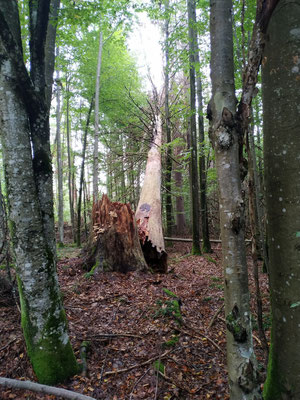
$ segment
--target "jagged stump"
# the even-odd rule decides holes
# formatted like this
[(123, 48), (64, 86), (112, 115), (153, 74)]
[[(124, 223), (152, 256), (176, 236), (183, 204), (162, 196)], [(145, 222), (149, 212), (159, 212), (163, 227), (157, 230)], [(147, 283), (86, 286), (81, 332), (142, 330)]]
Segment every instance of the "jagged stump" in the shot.
[(141, 247), (138, 236), (134, 214), (131, 209), (129, 204), (125, 204), (117, 202), (112, 202), (108, 199), (107, 195), (103, 195), (101, 200), (93, 205), (92, 216), (92, 229), (89, 241), (86, 247), (83, 251), (84, 259), (84, 265), (88, 271), (116, 271), (125, 273), (129, 271), (138, 270), (147, 270), (147, 265)]

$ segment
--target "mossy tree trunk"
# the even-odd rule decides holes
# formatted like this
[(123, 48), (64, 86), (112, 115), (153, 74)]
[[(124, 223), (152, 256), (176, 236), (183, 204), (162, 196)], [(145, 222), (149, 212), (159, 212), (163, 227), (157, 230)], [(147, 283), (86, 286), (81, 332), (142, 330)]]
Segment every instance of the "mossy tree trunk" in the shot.
[(284, 399), (295, 400), (300, 398), (300, 381), (299, 377), (300, 365), (300, 305), (300, 195), (300, 42), (300, 0), (291, 1), (281, 0), (273, 12), (267, 31), (267, 38), (262, 65), (264, 144), (264, 153), (267, 223), (267, 232), (269, 256), (269, 271), (271, 292), (272, 326), (271, 343), (267, 379), (264, 389), (264, 400), (280, 400)]
[(222, 262), (224, 271), (225, 285), (224, 291), (225, 297), (225, 311), (227, 326), (227, 361), (231, 400), (256, 400), (261, 399), (255, 356), (253, 350), (247, 269), (244, 232), (244, 203), (242, 195), (239, 162), (239, 134), (237, 130), (233, 54), (232, 25), (231, 13), (232, 9), (232, 0), (211, 0), (211, 19), (210, 23), (211, 45), (211, 63), (212, 97), (210, 103), (211, 112), (209, 116), (211, 124), (210, 135), (215, 152), (219, 191), (221, 237), (222, 241)]
[(8, 1), (0, 1), (0, 91), (1, 137), (3, 149), (3, 157), (9, 209), (9, 219), (15, 257), (21, 307), (21, 320), (28, 353), (35, 372), (40, 382), (53, 384), (64, 380), (77, 372), (77, 364), (68, 338), (66, 318), (63, 310), (56, 271), (56, 261), (54, 233), (52, 181), (49, 135), (49, 110), (46, 99), (45, 84), (45, 46), (48, 20), (51, 1), (45, 1), (39, 10), (34, 8), (38, 5), (32, 1), (30, 9), (31, 17), (30, 31), (31, 35), (31, 80), (26, 69), (23, 58), (17, 0)]
[(94, 203), (92, 213), (92, 229), (90, 239), (87, 246), (84, 250), (84, 263), (86, 268), (94, 273), (101, 271), (116, 271), (125, 273), (129, 271), (138, 270), (147, 270), (147, 265), (144, 258), (139, 239), (134, 215), (129, 204), (125, 204), (117, 202), (112, 202), (108, 199), (107, 195), (103, 195), (100, 201)]

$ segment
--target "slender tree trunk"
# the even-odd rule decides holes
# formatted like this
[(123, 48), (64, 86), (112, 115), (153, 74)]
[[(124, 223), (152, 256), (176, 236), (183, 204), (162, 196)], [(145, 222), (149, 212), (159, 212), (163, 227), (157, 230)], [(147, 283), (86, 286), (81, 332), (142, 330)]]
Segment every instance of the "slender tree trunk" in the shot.
[(225, 286), (225, 310), (227, 330), (227, 361), (231, 400), (252, 399), (261, 399), (256, 362), (253, 350), (247, 267), (246, 259), (244, 233), (244, 202), (242, 196), (239, 163), (239, 150), (238, 133), (236, 129), (236, 103), (234, 81), (232, 23), (231, 16), (232, 0), (211, 0), (211, 21), (210, 25), (211, 39), (211, 63), (212, 97), (210, 104), (211, 113), (209, 117), (211, 121), (210, 135), (215, 152), (219, 189), (221, 234), (222, 242), (222, 262), (224, 270)]
[(81, 212), (82, 196), (84, 179), (85, 165), (86, 150), (87, 144), (87, 135), (89, 127), (91, 114), (92, 112), (94, 100), (94, 95), (91, 101), (89, 109), (84, 133), (83, 143), (82, 156), (81, 171), (80, 175), (79, 192), (78, 198), (77, 215), (77, 246), (79, 247), (81, 244)]
[(194, 54), (196, 66), (196, 81), (198, 104), (198, 123), (199, 135), (200, 149), (199, 166), (200, 188), (200, 212), (203, 244), (202, 247), (203, 252), (206, 253), (211, 252), (211, 247), (209, 239), (208, 218), (207, 208), (206, 191), (206, 172), (205, 164), (206, 166), (205, 153), (205, 143), (203, 113), (203, 105), (202, 84), (200, 66), (199, 53), (197, 33), (196, 24), (196, 6), (195, 1), (191, 1), (191, 10), (190, 15), (192, 24), (191, 28), (193, 39), (194, 49), (195, 53)]
[(199, 189), (198, 172), (197, 142), (196, 119), (196, 93), (195, 70), (195, 60), (196, 46), (193, 29), (194, 29), (192, 15), (194, 7), (194, 0), (187, 0), (189, 35), (189, 66), (190, 88), (190, 148), (191, 152), (190, 165), (190, 183), (191, 191), (192, 213), (192, 233), (193, 239), (192, 254), (199, 255), (201, 254), (200, 243), (200, 229), (199, 231), (200, 217)]
[(300, 181), (299, 177), (300, 165), (300, 107), (299, 73), (300, 67), (299, 51), (300, 47), (300, 0), (291, 1), (281, 0), (278, 4), (271, 18), (268, 28), (262, 67), (263, 101), (264, 147), (264, 157), (267, 219), (267, 233), (269, 256), (269, 269), (272, 317), (272, 326), (271, 341), (267, 380), (264, 387), (264, 400), (299, 399), (300, 393), (300, 382), (299, 378), (300, 362), (299, 354), (300, 350), (300, 309), (299, 305), (300, 259)]
[(96, 77), (95, 94), (95, 123), (94, 142), (94, 146), (93, 169), (93, 202), (96, 202), (98, 199), (99, 193), (98, 195), (99, 173), (99, 152), (98, 148), (99, 142), (99, 104), (100, 82), (101, 67), (102, 59), (103, 37), (102, 31), (100, 31), (99, 38), (99, 44), (98, 57)]
[[(62, 157), (61, 134), (61, 86), (59, 70), (57, 70), (56, 75), (56, 89), (57, 87), (56, 96), (56, 131), (57, 153), (57, 168), (58, 190), (58, 222), (59, 242), (59, 246), (63, 246), (64, 238), (64, 217), (63, 210), (64, 212), (63, 195), (63, 174)], [(59, 50), (57, 47), (57, 56), (59, 56)]]
[(70, 97), (69, 99), (70, 93), (69, 87), (70, 83), (67, 79), (66, 86), (66, 113), (67, 135), (67, 143), (68, 165), (68, 185), (69, 201), (70, 217), (71, 221), (72, 237), (75, 242), (75, 227), (74, 206), (74, 166), (72, 158), (72, 145), (71, 141), (70, 122), (69, 112), (70, 104)]
[[(165, 37), (165, 72), (164, 70), (165, 80), (165, 120), (166, 140), (167, 144), (170, 144), (172, 140), (171, 135), (170, 119), (169, 100), (169, 71), (170, 67), (169, 54), (169, 25), (170, 17), (169, 0), (165, 0), (165, 14), (166, 12), (164, 29)], [(166, 198), (166, 205), (165, 203), (166, 210), (167, 236), (172, 237), (173, 217), (172, 197), (171, 192), (172, 170), (172, 150), (171, 145), (167, 146), (166, 159), (166, 172), (165, 176)]]

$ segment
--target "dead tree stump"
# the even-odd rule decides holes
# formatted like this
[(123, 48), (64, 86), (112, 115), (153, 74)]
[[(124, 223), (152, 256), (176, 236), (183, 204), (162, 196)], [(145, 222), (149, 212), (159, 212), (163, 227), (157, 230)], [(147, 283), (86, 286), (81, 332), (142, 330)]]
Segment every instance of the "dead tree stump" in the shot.
[(129, 271), (138, 270), (147, 270), (147, 265), (141, 247), (138, 235), (134, 214), (131, 209), (129, 204), (125, 204), (117, 202), (112, 202), (108, 199), (107, 195), (103, 195), (101, 200), (97, 202), (93, 205), (92, 216), (92, 229), (88, 244), (84, 250), (84, 264), (87, 270), (104, 271), (116, 271), (125, 273)]

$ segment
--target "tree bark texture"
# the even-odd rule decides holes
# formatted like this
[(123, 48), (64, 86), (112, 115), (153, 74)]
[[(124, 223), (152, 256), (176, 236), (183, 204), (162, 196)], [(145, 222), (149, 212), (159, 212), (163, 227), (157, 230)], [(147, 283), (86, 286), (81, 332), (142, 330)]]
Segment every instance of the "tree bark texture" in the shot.
[(264, 389), (264, 400), (300, 399), (300, 381), (299, 377), (300, 365), (300, 329), (299, 285), (300, 279), (300, 131), (300, 22), (300, 0), (292, 1), (282, 0), (278, 4), (272, 15), (267, 32), (267, 38), (262, 65), (264, 142), (264, 156), (267, 218), (267, 232), (269, 256), (269, 272), (271, 291), (272, 323), (271, 343), (267, 379)]
[[(35, 121), (43, 131), (43, 142), (48, 134), (47, 111), (42, 96), (38, 102), (37, 95), (32, 85), (23, 61), (19, 28), (18, 7), (16, 0), (8, 2), (0, 0), (0, 94), (1, 134), (11, 233), (16, 261), (16, 270), (20, 297), (22, 325), (28, 353), (38, 380), (44, 383), (56, 383), (65, 379), (77, 372), (77, 364), (68, 338), (66, 318), (62, 305), (57, 278), (54, 248), (54, 224), (46, 223), (53, 220), (53, 209), (45, 208), (46, 203), (53, 205), (51, 166), (48, 153), (41, 147), (36, 149), (33, 137), (38, 131), (32, 131), (33, 114), (37, 111), (42, 118), (41, 122)], [(42, 201), (41, 197), (49, 195), (48, 191), (41, 193), (41, 187), (51, 181), (50, 201)], [(41, 153), (46, 157), (46, 171), (40, 163)], [(41, 185), (39, 178), (45, 176)], [(37, 174), (37, 167), (42, 167)], [(42, 106), (44, 113), (40, 112)], [(50, 232), (50, 224), (53, 230)], [(51, 237), (46, 236), (51, 233)]]
[(190, 89), (190, 148), (191, 153), (190, 158), (190, 181), (191, 195), (192, 217), (192, 231), (193, 239), (192, 254), (201, 254), (200, 243), (200, 210), (199, 193), (198, 170), (197, 145), (196, 116), (196, 92), (195, 69), (195, 54), (197, 50), (197, 46), (195, 42), (194, 25), (192, 17), (193, 13), (193, 9), (195, 9), (194, 0), (187, 0), (189, 36), (189, 67)]
[(93, 272), (104, 271), (116, 271), (125, 273), (129, 271), (138, 270), (147, 270), (147, 265), (144, 258), (139, 239), (134, 214), (131, 210), (130, 205), (117, 202), (111, 202), (106, 195), (103, 195), (101, 201), (94, 203), (92, 213), (92, 223), (93, 227), (90, 240), (87, 247), (84, 251), (86, 255), (85, 264), (88, 270), (93, 269)]
[(153, 129), (153, 136), (151, 146), (148, 155), (145, 174), (144, 181), (135, 217), (137, 222), (138, 230), (146, 262), (156, 272), (167, 272), (167, 254), (165, 248), (162, 227), (161, 204), (161, 154), (162, 128), (160, 116), (158, 114)]
[(232, 0), (211, 0), (211, 20), (210, 24), (211, 42), (211, 63), (212, 97), (210, 102), (211, 118), (210, 136), (215, 152), (219, 191), (220, 215), (222, 246), (222, 261), (224, 272), (225, 310), (227, 330), (227, 361), (231, 400), (248, 400), (261, 399), (256, 363), (253, 349), (249, 300), (248, 280), (244, 236), (244, 202), (242, 197), (239, 164), (239, 140), (236, 128), (236, 103), (234, 81), (233, 56), (232, 23), (231, 14)]

